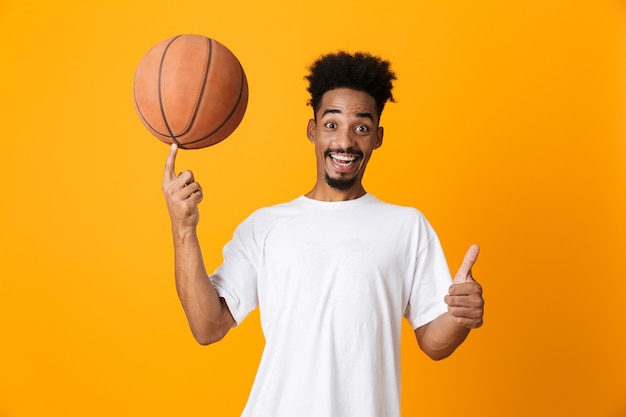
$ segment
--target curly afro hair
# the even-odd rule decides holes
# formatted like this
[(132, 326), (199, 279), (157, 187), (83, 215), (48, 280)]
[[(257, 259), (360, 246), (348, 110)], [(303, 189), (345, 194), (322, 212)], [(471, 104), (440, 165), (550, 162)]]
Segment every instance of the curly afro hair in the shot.
[(309, 73), (305, 78), (310, 82), (307, 90), (311, 96), (308, 104), (312, 106), (315, 115), (319, 107), (322, 97), (327, 91), (338, 88), (348, 88), (369, 93), (375, 100), (379, 118), (382, 113), (384, 106), (387, 101), (395, 102), (392, 93), (392, 82), (398, 78), (390, 68), (390, 62), (363, 52), (351, 54), (344, 51), (339, 52), (327, 54), (320, 57), (309, 67)]

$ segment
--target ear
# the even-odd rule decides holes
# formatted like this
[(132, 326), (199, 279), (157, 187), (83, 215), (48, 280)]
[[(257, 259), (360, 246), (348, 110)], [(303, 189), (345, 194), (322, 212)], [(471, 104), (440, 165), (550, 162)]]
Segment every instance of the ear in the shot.
[(374, 149), (377, 149), (382, 146), (384, 133), (384, 129), (381, 125), (377, 130), (377, 139), (375, 143)]
[(314, 142), (315, 139), (315, 135), (316, 123), (314, 119), (310, 119), (308, 122), (307, 129), (307, 135), (308, 139), (312, 142)]

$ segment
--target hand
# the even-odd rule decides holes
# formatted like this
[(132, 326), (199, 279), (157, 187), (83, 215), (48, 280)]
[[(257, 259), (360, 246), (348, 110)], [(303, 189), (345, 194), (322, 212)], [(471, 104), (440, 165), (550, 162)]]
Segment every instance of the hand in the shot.
[(479, 253), (479, 246), (473, 245), (469, 249), (465, 256), (462, 264), (454, 278), (453, 284), (449, 289), (449, 294), (445, 296), (445, 301), (448, 306), (448, 312), (454, 319), (457, 324), (470, 329), (479, 327), (483, 325), (484, 303), (482, 295), (482, 287), (474, 279), (472, 275), (472, 268), (476, 261)]
[(172, 144), (165, 166), (162, 190), (165, 198), (173, 229), (195, 228), (199, 220), (199, 214), (198, 205), (202, 200), (203, 196), (201, 187), (194, 179), (192, 171), (184, 171), (177, 176), (175, 173), (175, 161), (177, 153), (177, 144)]

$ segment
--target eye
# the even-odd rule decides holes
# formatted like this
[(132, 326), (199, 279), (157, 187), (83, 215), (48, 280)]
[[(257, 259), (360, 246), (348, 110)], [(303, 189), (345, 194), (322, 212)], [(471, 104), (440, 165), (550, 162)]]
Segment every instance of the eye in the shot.
[(365, 125), (358, 125), (355, 129), (357, 132), (362, 133), (367, 133), (369, 131), (369, 127)]
[(325, 125), (325, 127), (331, 129), (335, 129), (337, 126), (335, 122), (326, 122)]

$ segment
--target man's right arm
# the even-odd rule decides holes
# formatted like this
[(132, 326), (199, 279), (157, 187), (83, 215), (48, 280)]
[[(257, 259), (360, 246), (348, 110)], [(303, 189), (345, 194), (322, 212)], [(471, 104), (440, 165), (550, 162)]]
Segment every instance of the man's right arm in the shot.
[(176, 176), (175, 169), (175, 162), (177, 151), (176, 144), (172, 146), (166, 162), (162, 187), (171, 221), (175, 255), (175, 275), (177, 292), (190, 326), (193, 335), (200, 344), (205, 345), (216, 342), (222, 339), (235, 322), (224, 300), (220, 298), (207, 275), (198, 238), (196, 232), (199, 216), (198, 204), (202, 201), (202, 190), (190, 171), (185, 171)]

